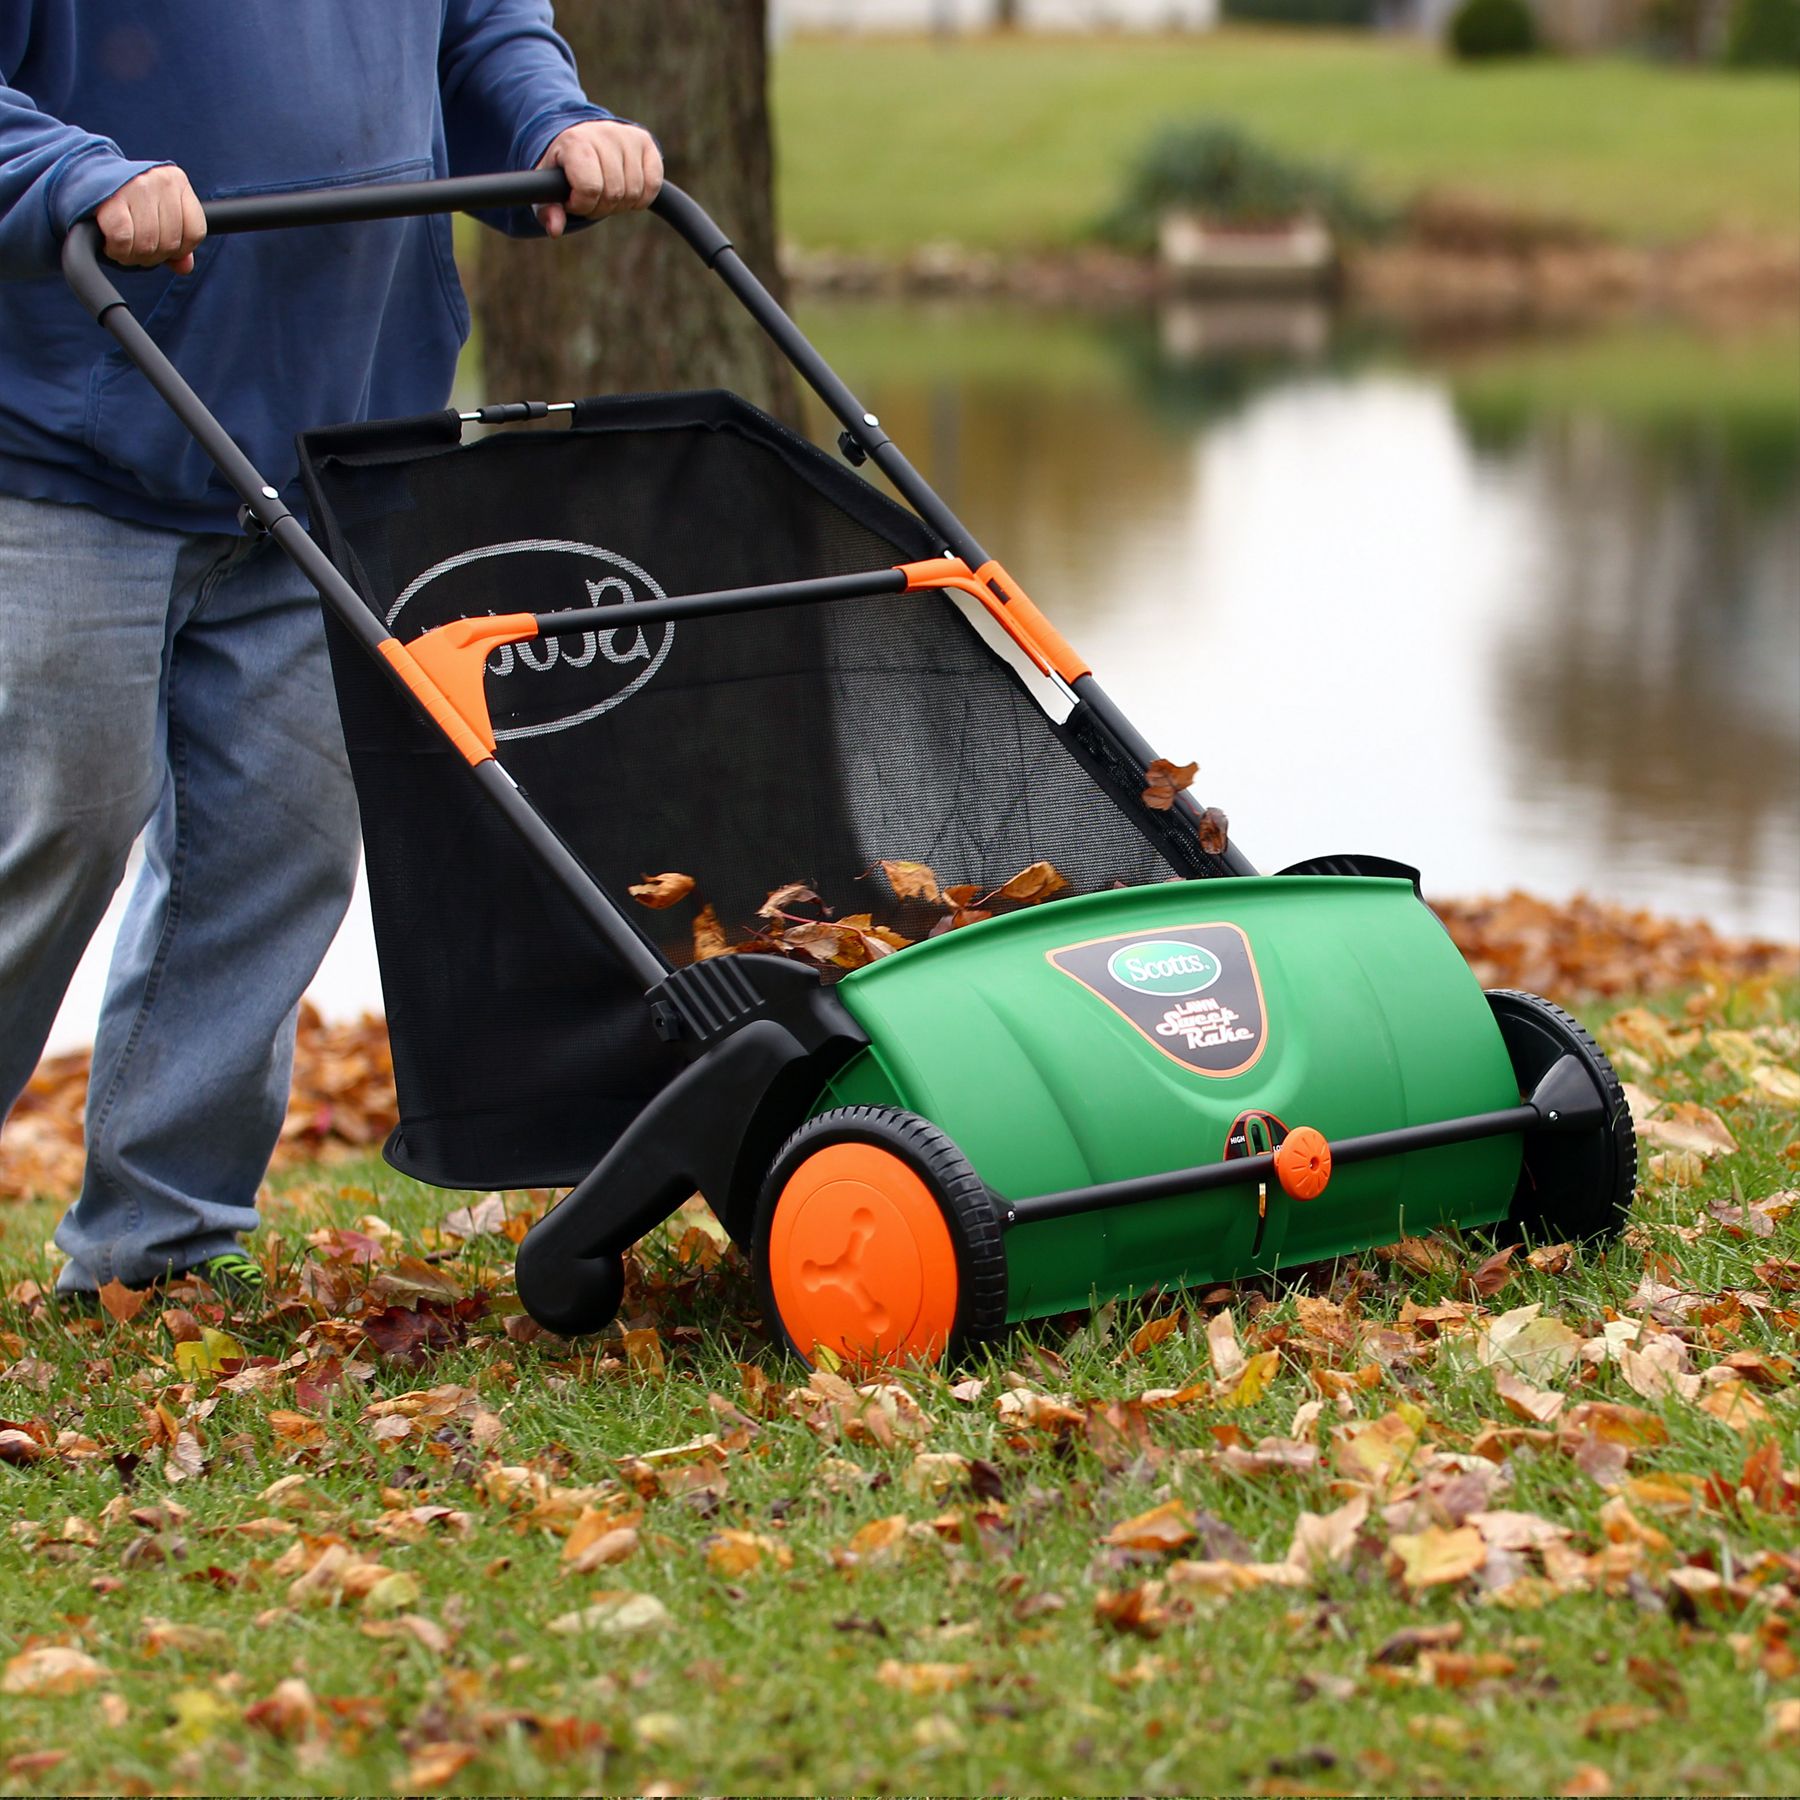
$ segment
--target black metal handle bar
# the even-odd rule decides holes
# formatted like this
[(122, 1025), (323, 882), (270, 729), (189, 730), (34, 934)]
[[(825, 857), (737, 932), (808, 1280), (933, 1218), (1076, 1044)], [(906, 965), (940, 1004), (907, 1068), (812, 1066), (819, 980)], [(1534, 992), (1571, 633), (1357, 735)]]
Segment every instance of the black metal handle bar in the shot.
[[(61, 262), (72, 290), (189, 430), (242, 499), (246, 515), (280, 544), (343, 623), (374, 655), (385, 658), (386, 629), (289, 512), (284, 503), (133, 315), (102, 262), (103, 235), (92, 218), (78, 221), (65, 238)], [(989, 561), (987, 553), (904, 456), (741, 258), (717, 223), (681, 188), (665, 182), (651, 208), (729, 288), (863, 451), (936, 535), (947, 551), (977, 570)], [(216, 200), (205, 206), (209, 231), (225, 234), (566, 202), (569, 187), (561, 171), (545, 170)], [(666, 965), (635, 924), (582, 866), (492, 758), (473, 767), (474, 777), (551, 868), (614, 950), (651, 986), (666, 973)], [(1146, 771), (1156, 753), (1090, 674), (1072, 683), (1073, 695), (1125, 760)], [(1254, 866), (1233, 843), (1223, 859), (1231, 874), (1255, 874)], [(1185, 792), (1176, 807), (1197, 833), (1200, 805)]]

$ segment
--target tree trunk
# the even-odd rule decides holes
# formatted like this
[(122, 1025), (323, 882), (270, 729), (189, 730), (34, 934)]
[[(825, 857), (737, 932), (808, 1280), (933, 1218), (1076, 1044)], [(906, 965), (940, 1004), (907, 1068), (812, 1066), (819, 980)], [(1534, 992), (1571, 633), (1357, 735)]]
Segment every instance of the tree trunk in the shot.
[[(508, 242), (484, 232), (473, 296), (484, 339), (484, 393), (489, 400), (566, 399), (600, 393), (729, 387), (791, 423), (797, 414), (797, 390), (790, 368), (738, 303), (673, 231), (654, 218), (626, 216), (585, 229), (559, 244)], [(596, 101), (656, 132), (672, 179), (687, 190), (714, 216), (753, 270), (782, 298), (773, 211), (765, 0), (563, 0), (557, 22), (575, 50), (584, 84)]]

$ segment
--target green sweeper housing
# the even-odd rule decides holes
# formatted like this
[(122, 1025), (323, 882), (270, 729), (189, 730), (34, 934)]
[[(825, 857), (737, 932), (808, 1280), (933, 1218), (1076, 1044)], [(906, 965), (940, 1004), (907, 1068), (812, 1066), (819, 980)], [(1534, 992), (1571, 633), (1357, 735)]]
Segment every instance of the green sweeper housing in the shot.
[[(842, 425), (837, 459), (729, 393), (688, 393), (504, 406), (310, 431), (300, 443), (312, 536), (235, 446), (233, 394), (209, 411), (130, 312), (103, 266), (91, 221), (70, 233), (64, 265), (75, 292), (197, 438), (242, 500), (245, 529), (272, 536), (320, 591), (360, 807), (402, 1119), (385, 1148), (397, 1168), (444, 1187), (569, 1186), (519, 1248), (517, 1288), (531, 1315), (564, 1335), (601, 1330), (621, 1304), (625, 1251), (698, 1190), (757, 1266), (772, 1331), (804, 1359), (937, 1357), (1018, 1322), (1157, 1287), (1282, 1271), (1448, 1224), (1560, 1239), (1616, 1233), (1633, 1195), (1636, 1141), (1614, 1072), (1574, 1020), (1533, 995), (1482, 992), (1403, 864), (1343, 854), (1263, 876), (1185, 792), (1152, 807), (1154, 751), (1015, 582), (926, 484), (689, 196), (667, 186), (654, 207), (755, 318)], [(554, 172), (213, 202), (210, 231), (353, 230), (365, 222), (563, 199)], [(803, 883), (888, 953), (848, 971), (787, 953), (708, 954), (781, 883)], [(991, 915), (949, 932), (932, 883), (888, 878), (894, 859), (927, 864)], [(625, 893), (652, 870), (691, 873), (695, 895), (652, 911)], [(1044, 863), (1057, 897), (1011, 910), (999, 890)], [(907, 504), (896, 505), (853, 471), (871, 460)]]

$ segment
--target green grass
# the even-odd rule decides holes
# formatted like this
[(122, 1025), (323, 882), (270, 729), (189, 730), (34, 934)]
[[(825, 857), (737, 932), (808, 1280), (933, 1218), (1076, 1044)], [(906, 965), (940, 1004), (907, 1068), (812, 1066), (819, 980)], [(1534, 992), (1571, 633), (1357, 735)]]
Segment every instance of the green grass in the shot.
[(893, 255), (937, 239), (1005, 252), (1075, 242), (1113, 202), (1132, 157), (1162, 123), (1205, 113), (1233, 120), (1287, 151), (1348, 167), (1386, 201), (1403, 201), (1425, 187), (1461, 189), (1535, 212), (1580, 219), (1628, 241), (1676, 241), (1724, 224), (1792, 236), (1800, 226), (1800, 94), (1791, 75), (1677, 69), (1641, 61), (1546, 58), (1492, 68), (1456, 67), (1430, 46), (1386, 38), (1237, 30), (1178, 39), (794, 40), (778, 56), (774, 83), (783, 228), (801, 244)]
[[(468, 1343), (415, 1372), (359, 1353), (371, 1377), (323, 1405), (316, 1448), (277, 1435), (300, 1405), (287, 1370), (254, 1395), (181, 1380), (154, 1305), (129, 1326), (69, 1326), (19, 1283), (48, 1281), (49, 1204), (0, 1210), (0, 1414), (91, 1440), (22, 1467), (0, 1462), (0, 1665), (35, 1641), (78, 1646), (106, 1671), (94, 1690), (0, 1702), (0, 1759), (60, 1750), (55, 1766), (15, 1765), (11, 1786), (38, 1791), (354, 1792), (426, 1785), (434, 1745), (465, 1746), (457, 1791), (799, 1792), (1556, 1791), (1592, 1763), (1621, 1791), (1790, 1791), (1794, 1752), (1771, 1739), (1769, 1706), (1800, 1691), (1757, 1632), (1775, 1616), (1766, 1590), (1743, 1611), (1680, 1617), (1663, 1603), (1677, 1562), (1704, 1557), (1727, 1574), (1794, 1542), (1794, 1519), (1750, 1507), (1638, 1515), (1672, 1540), (1615, 1589), (1566, 1595), (1533, 1612), (1486, 1605), (1468, 1583), (1407, 1593), (1383, 1565), (1381, 1520), (1356, 1556), (1309, 1588), (1265, 1588), (1176, 1610), (1155, 1640), (1117, 1632), (1095, 1616), (1096, 1593), (1158, 1578), (1166, 1558), (1127, 1559), (1098, 1543), (1109, 1527), (1174, 1493), (1238, 1533), (1256, 1558), (1282, 1558), (1298, 1511), (1336, 1506), (1328, 1473), (1246, 1481), (1199, 1457), (1232, 1425), (1252, 1440), (1285, 1433), (1310, 1387), (1293, 1294), (1235, 1296), (1243, 1335), (1290, 1326), (1280, 1374), (1247, 1411), (1199, 1402), (1144, 1414), (1141, 1438), (1108, 1437), (1105, 1407), (1206, 1375), (1205, 1308), (1190, 1299), (1184, 1327), (1139, 1356), (1125, 1346), (1153, 1302), (1071, 1334), (1069, 1323), (1011, 1339), (969, 1370), (990, 1387), (965, 1403), (938, 1376), (905, 1378), (933, 1425), (917, 1444), (832, 1443), (777, 1405), (729, 1455), (722, 1494), (649, 1499), (632, 1559), (588, 1576), (566, 1574), (557, 1529), (495, 1498), (493, 1466), (534, 1467), (550, 1485), (601, 1485), (620, 1475), (617, 1459), (742, 1426), (707, 1396), (750, 1406), (742, 1359), (784, 1388), (800, 1378), (754, 1339), (746, 1277), (730, 1263), (695, 1282), (661, 1240), (649, 1265), (667, 1377), (549, 1343), (515, 1344), (483, 1320)], [(1762, 1297), (1693, 1325), (1697, 1367), (1742, 1348), (1793, 1358), (1796, 1296), (1771, 1290), (1758, 1264), (1800, 1254), (1800, 1216), (1763, 1238), (1731, 1238), (1706, 1206), (1793, 1185), (1791, 1109), (1727, 1107), (1740, 1146), (1691, 1189), (1648, 1183), (1629, 1240), (1555, 1278), (1526, 1270), (1488, 1302), (1491, 1311), (1535, 1301), (1585, 1335), (1630, 1304), (1653, 1256), (1671, 1285)], [(396, 1234), (385, 1252), (450, 1249), (432, 1230), (448, 1202), (372, 1164), (289, 1180), (267, 1211), (284, 1269), (309, 1256), (308, 1236), (375, 1216)], [(1439, 1353), (1400, 1363), (1351, 1404), (1363, 1419), (1417, 1404), (1437, 1444), (1460, 1451), (1500, 1409), (1488, 1372)], [(1745, 1438), (1686, 1402), (1644, 1402), (1609, 1365), (1570, 1395), (1652, 1407), (1670, 1438), (1635, 1458), (1632, 1473), (1738, 1477)], [(1325, 1274), (1339, 1298), (1357, 1281), (1369, 1338), (1343, 1365), (1383, 1367), (1402, 1306), (1452, 1299), (1482, 1249), (1451, 1245), (1445, 1268), (1423, 1275), (1375, 1258)], [(398, 1613), (430, 1621), (425, 1637), (352, 1599), (297, 1599), (275, 1561), (329, 1535), (417, 1584), (384, 1591)], [(1542, 1514), (1597, 1549), (1604, 1492), (1564, 1454), (1517, 1450), (1500, 1506)], [(362, 1416), (372, 1399), (458, 1383), (504, 1427), (485, 1448), (469, 1420), (383, 1448)], [(1460, 1625), (1459, 1651), (1508, 1658), (1471, 1686), (1430, 1686), (1370, 1662), (1390, 1632)], [(548, 1623), (617, 1588), (656, 1596), (667, 1627), (627, 1637), (551, 1634)], [(1092, 1424), (1063, 1440), (1006, 1426), (993, 1397), (1021, 1380), (1071, 1394)], [(908, 1484), (915, 1448), (990, 1460), (1005, 1491), (999, 1514), (960, 1484), (933, 1498)], [(1737, 1085), (1706, 1040), (1635, 1079), (1670, 1096), (1718, 1103)], [(708, 1540), (723, 1527), (757, 1532), (792, 1553), (793, 1567), (728, 1577), (709, 1566)], [(298, 1677), (321, 1709), (313, 1728), (285, 1740), (245, 1720), (245, 1709)], [(915, 1527), (896, 1561), (846, 1569), (836, 1561), (860, 1526), (895, 1514)], [(968, 1679), (939, 1695), (898, 1693), (879, 1677), (888, 1662), (968, 1665)], [(407, 1544), (379, 1535), (396, 1508), (432, 1502), (467, 1516)], [(156, 1436), (195, 1418), (205, 1470), (172, 1484)], [(504, 1246), (489, 1238), (437, 1265), (465, 1288), (503, 1271)], [(236, 1328), (248, 1350), (285, 1358), (309, 1313)], [(1799, 1422), (1791, 1370), (1763, 1399), (1791, 1461)], [(324, 1317), (301, 1348), (350, 1356), (357, 1332)], [(1763, 1047), (1795, 1056), (1794, 993)], [(1769, 1026), (1767, 999), (1714, 1022)]]

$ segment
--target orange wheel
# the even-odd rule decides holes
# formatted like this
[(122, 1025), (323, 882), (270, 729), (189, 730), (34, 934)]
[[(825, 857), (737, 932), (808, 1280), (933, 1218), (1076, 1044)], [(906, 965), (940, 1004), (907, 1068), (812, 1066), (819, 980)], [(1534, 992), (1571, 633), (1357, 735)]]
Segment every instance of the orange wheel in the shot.
[(1275, 1152), (1275, 1170), (1281, 1186), (1290, 1197), (1298, 1201), (1308, 1201), (1323, 1193), (1331, 1178), (1332, 1158), (1330, 1146), (1324, 1135), (1315, 1129), (1302, 1126), (1290, 1131)]
[[(757, 1238), (757, 1259), (771, 1322), (800, 1356), (812, 1363), (820, 1350), (856, 1366), (939, 1358), (972, 1328), (1004, 1320), (1004, 1268), (992, 1198), (955, 1146), (925, 1120), (896, 1111), (863, 1107), (823, 1115), (795, 1134), (777, 1158), (765, 1191)], [(982, 1293), (969, 1294), (969, 1264)]]

